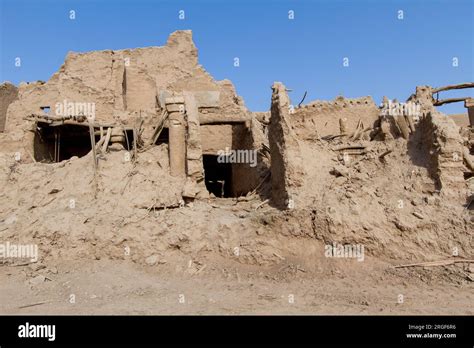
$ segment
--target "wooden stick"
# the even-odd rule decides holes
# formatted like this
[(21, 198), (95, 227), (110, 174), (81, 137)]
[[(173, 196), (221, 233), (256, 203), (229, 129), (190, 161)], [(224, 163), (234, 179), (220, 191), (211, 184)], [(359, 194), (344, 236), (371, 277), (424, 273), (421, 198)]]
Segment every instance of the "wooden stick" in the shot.
[(149, 140), (146, 147), (154, 145), (160, 134), (164, 126), (164, 124), (169, 115), (165, 108), (164, 109), (154, 131), (153, 135)]
[(19, 306), (18, 309), (20, 309), (36, 306), (45, 304), (53, 302), (51, 301), (40, 301), (42, 302), (38, 302), (30, 304)]
[(271, 174), (271, 173), (269, 170), (268, 172), (256, 187), (251, 191), (250, 195), (251, 195), (257, 192), (257, 191), (267, 179)]
[(96, 143), (96, 151), (100, 150), (105, 140), (105, 136), (102, 136), (100, 140)]
[(94, 166), (94, 171), (97, 172), (97, 157), (95, 139), (94, 131), (94, 127), (89, 123), (90, 138), (91, 142), (91, 146), (93, 154)]
[(389, 149), (391, 150), (388, 150), (383, 153), (378, 157), (381, 159), (382, 159), (387, 155), (393, 152), (393, 149)]
[(127, 147), (127, 151), (130, 151), (130, 145), (128, 135), (126, 130), (124, 128), (124, 133), (126, 141)]
[(342, 145), (333, 148), (334, 151), (338, 151), (350, 149), (358, 149), (356, 150), (362, 149), (360, 150), (366, 149), (366, 146), (362, 145)]
[(58, 138), (57, 153), (57, 157), (59, 163), (60, 160), (60, 153), (61, 137), (61, 133), (59, 129), (58, 130)]
[(135, 128), (133, 128), (133, 149), (134, 157), (133, 161), (135, 162), (137, 158), (137, 133)]
[(394, 268), (398, 268), (415, 267), (419, 266), (422, 267), (428, 267), (439, 266), (450, 265), (458, 263), (474, 263), (474, 260), (464, 259), (457, 260), (451, 259), (447, 259), (449, 260), (445, 260), (426, 262), (417, 263), (401, 265), (394, 266)]
[(269, 199), (267, 199), (265, 200), (258, 205), (256, 206), (254, 210), (256, 210), (260, 208), (262, 206), (269, 202)]
[(107, 130), (106, 137), (105, 135), (105, 140), (102, 146), (102, 153), (106, 153), (108, 145), (110, 141), (112, 129), (110, 126)]
[(54, 145), (54, 162), (58, 162), (57, 152), (58, 142), (58, 130), (56, 127), (54, 130), (54, 136), (55, 140)]

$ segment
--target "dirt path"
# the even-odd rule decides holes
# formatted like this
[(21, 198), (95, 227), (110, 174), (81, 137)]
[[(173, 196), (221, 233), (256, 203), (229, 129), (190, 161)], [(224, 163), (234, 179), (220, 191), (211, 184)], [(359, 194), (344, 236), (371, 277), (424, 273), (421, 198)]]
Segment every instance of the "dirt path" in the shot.
[[(404, 269), (403, 274), (397, 275), (394, 270), (379, 268), (369, 277), (366, 272), (355, 272), (348, 276), (341, 274), (313, 277), (298, 271), (286, 280), (274, 280), (276, 274), (240, 274), (235, 269), (227, 271), (227, 276), (212, 272), (207, 274), (181, 275), (154, 267), (139, 266), (130, 262), (101, 260), (87, 263), (69, 262), (63, 263), (58, 269), (51, 267), (35, 271), (27, 266), (20, 267), (4, 266), (0, 268), (0, 314), (7, 314), (231, 314), (429, 314), (474, 314), (474, 298), (473, 283), (462, 278), (454, 268), (413, 271)], [(24, 308), (19, 307), (44, 301), (48, 303)], [(400, 294), (404, 295), (402, 303), (398, 303)]]

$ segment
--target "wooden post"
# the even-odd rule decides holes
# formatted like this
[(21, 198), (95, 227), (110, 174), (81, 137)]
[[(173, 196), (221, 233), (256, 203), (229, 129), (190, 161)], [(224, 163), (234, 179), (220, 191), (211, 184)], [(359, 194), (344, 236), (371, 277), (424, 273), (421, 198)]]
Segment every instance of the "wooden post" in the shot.
[(137, 153), (137, 134), (135, 126), (133, 129), (133, 144), (134, 158), (134, 162), (136, 161)]
[(474, 98), (467, 98), (464, 105), (468, 110), (468, 115), (469, 119), (470, 127), (474, 127)]
[(57, 162), (61, 161), (60, 160), (60, 150), (61, 134), (59, 128), (58, 129), (58, 133), (57, 150)]
[(127, 146), (127, 151), (130, 151), (130, 144), (128, 136), (127, 131), (126, 129), (123, 129), (124, 134)]
[(91, 145), (93, 154), (94, 166), (94, 171), (97, 172), (97, 160), (96, 147), (95, 140), (94, 127), (89, 122), (90, 137), (91, 141)]
[(107, 131), (104, 143), (102, 146), (102, 153), (105, 154), (107, 150), (108, 145), (110, 140), (112, 131), (112, 127), (109, 127), (107, 130)]
[(170, 173), (173, 176), (186, 176), (186, 126), (184, 116), (185, 111), (184, 104), (184, 98), (180, 97), (166, 98), (166, 107), (169, 114), (169, 151)]
[(340, 118), (339, 120), (340, 130), (340, 134), (343, 135), (347, 134), (347, 118)]
[(54, 136), (55, 140), (54, 147), (54, 162), (58, 162), (57, 154), (58, 142), (58, 129), (56, 126), (54, 129)]

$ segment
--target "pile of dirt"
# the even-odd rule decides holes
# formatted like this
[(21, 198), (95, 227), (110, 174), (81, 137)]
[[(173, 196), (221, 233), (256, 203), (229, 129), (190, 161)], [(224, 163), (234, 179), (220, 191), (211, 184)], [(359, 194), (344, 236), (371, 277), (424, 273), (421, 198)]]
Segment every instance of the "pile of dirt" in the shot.
[[(173, 261), (188, 257), (219, 263), (222, 257), (241, 264), (268, 266), (278, 264), (289, 258), (307, 268), (324, 259), (324, 246), (331, 243), (364, 244), (367, 257), (376, 257), (388, 260), (433, 260), (451, 256), (453, 248), (457, 248), (460, 257), (470, 257), (473, 249), (472, 231), (469, 212), (460, 204), (436, 192), (427, 168), (414, 165), (407, 153), (407, 142), (402, 139), (382, 142), (358, 142), (358, 146), (365, 149), (365, 155), (342, 155), (339, 149), (350, 145), (343, 141), (301, 141), (300, 146), (303, 168), (307, 175), (294, 200), (292, 209), (282, 211), (268, 204), (268, 199), (256, 193), (236, 198), (213, 198), (185, 203), (180, 196), (181, 179), (168, 176), (167, 144), (163, 144), (138, 154), (135, 161), (127, 151), (109, 152), (99, 159), (98, 173), (94, 174), (92, 155), (51, 164), (16, 161), (14, 152), (0, 155), (2, 192), (0, 196), (1, 239), (24, 244), (35, 243), (39, 245), (41, 259), (128, 259), (141, 264), (173, 265)], [(268, 190), (269, 179), (262, 184), (262, 190)]]

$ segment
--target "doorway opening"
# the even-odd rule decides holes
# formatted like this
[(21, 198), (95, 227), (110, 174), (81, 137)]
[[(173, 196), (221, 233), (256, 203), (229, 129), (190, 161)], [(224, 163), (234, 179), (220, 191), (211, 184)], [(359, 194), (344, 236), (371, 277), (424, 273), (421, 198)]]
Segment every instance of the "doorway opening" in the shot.
[(169, 129), (166, 127), (165, 128), (164, 126), (155, 142), (155, 145), (168, 144), (169, 144)]
[(218, 163), (218, 155), (203, 155), (203, 163), (204, 169), (205, 183), (207, 190), (215, 196), (220, 198), (224, 198), (233, 197), (232, 182), (232, 163)]
[(91, 143), (89, 129), (88, 127), (73, 125), (68, 125), (50, 126), (48, 123), (38, 122), (34, 138), (34, 159), (39, 162), (51, 163), (60, 162), (69, 159), (74, 156), (82, 157), (91, 151)]

